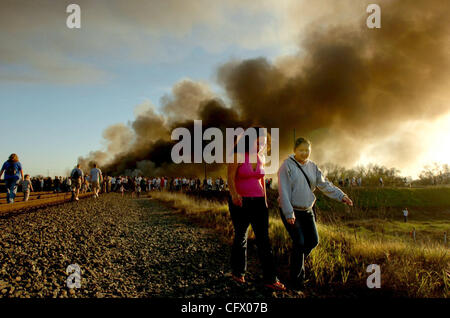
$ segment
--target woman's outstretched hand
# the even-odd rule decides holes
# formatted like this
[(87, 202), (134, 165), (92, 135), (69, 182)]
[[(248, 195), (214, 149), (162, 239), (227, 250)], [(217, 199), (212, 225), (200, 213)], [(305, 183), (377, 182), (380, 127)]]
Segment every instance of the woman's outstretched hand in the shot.
[(353, 206), (353, 203), (351, 199), (346, 195), (345, 195), (342, 200), (342, 202), (343, 202), (349, 206)]
[(232, 196), (232, 200), (233, 204), (237, 206), (241, 206), (242, 208), (242, 196), (238, 194)]
[(293, 225), (294, 225), (295, 221), (295, 215), (293, 218), (289, 218), (286, 220), (288, 224)]

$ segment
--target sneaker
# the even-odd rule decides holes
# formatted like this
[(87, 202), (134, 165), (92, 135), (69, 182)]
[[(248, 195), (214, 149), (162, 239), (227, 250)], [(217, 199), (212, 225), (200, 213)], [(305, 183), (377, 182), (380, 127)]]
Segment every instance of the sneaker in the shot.
[(244, 275), (240, 276), (235, 276), (233, 273), (232, 275), (232, 279), (237, 282), (242, 284), (245, 283), (245, 279)]
[(77, 201), (79, 201), (79, 198), (77, 197), (74, 199)]
[(270, 284), (265, 284), (264, 286), (271, 289), (279, 291), (285, 291), (286, 289), (286, 287), (280, 281), (276, 280), (276, 281)]

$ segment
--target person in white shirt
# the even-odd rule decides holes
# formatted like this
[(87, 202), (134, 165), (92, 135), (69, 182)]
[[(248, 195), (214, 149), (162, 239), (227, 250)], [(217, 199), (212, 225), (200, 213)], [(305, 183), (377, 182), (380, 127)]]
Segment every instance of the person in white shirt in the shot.
[(116, 190), (116, 179), (117, 178), (113, 177), (111, 179), (111, 186), (112, 192), (115, 192)]
[(99, 196), (100, 182), (101, 184), (102, 178), (102, 173), (100, 169), (98, 168), (96, 162), (90, 172), (90, 180), (92, 187), (92, 189), (94, 193), (94, 197), (98, 198)]
[(70, 190), (72, 185), (72, 181), (70, 177), (69, 176), (66, 180), (66, 183), (68, 191)]
[(208, 190), (212, 190), (212, 180), (210, 176), (207, 181), (208, 186)]
[(406, 208), (404, 208), (403, 212), (404, 220), (405, 224), (408, 220), (408, 209)]

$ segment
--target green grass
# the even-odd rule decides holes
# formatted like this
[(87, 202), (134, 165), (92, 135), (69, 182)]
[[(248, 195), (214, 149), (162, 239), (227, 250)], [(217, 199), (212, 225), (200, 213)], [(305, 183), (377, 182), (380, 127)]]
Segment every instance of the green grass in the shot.
[[(447, 232), (447, 242), (450, 241), (450, 187), (431, 187), (427, 188), (351, 188), (343, 189), (353, 200), (355, 206), (350, 208), (338, 202), (329, 199), (316, 190), (318, 211), (320, 223), (338, 225), (354, 233), (356, 229), (357, 234), (382, 239), (386, 237), (394, 240), (413, 241), (411, 233), (415, 228), (416, 234), (416, 243), (428, 243), (444, 244), (444, 232)], [(409, 211), (408, 222), (404, 222), (402, 210), (406, 207)], [(271, 193), (272, 205), (276, 206), (275, 198), (277, 193)]]
[[(415, 209), (428, 208), (447, 208), (447, 211), (450, 211), (450, 187), (407, 188), (360, 188), (357, 187), (353, 188), (343, 188), (343, 191), (347, 193), (353, 200), (356, 207), (363, 209), (377, 209), (381, 207), (388, 208), (402, 208), (406, 207)], [(325, 209), (338, 208), (337, 204), (329, 200), (323, 200), (324, 196), (317, 192), (319, 208)]]
[[(368, 275), (365, 270), (369, 264), (379, 264), (382, 272), (382, 293), (388, 296), (431, 297), (449, 297), (450, 257), (448, 245), (444, 245), (439, 234), (448, 229), (448, 214), (442, 212), (449, 206), (432, 207), (424, 221), (416, 214), (417, 219), (404, 224), (382, 211), (389, 210), (378, 201), (379, 205), (368, 212), (357, 206), (350, 211), (343, 209), (335, 210), (322, 206), (319, 217), (318, 227), (320, 243), (307, 260), (307, 267), (314, 277), (310, 283), (311, 290), (321, 290), (325, 295), (332, 286), (344, 295), (360, 295), (369, 289), (365, 286)], [(231, 242), (233, 230), (229, 216), (227, 204), (201, 199), (196, 199), (181, 193), (155, 192), (151, 194), (153, 198), (166, 202), (182, 211), (189, 217), (206, 226), (213, 227)], [(291, 241), (278, 215), (277, 205), (272, 201), (276, 199), (276, 193), (269, 192), (270, 211), (269, 230), (273, 249), (281, 267), (285, 268), (291, 246)], [(388, 197), (392, 194), (391, 189), (383, 189), (386, 193), (372, 189), (352, 194), (355, 199), (357, 195), (369, 196), (375, 193), (381, 197)], [(416, 242), (408, 235), (412, 226), (416, 227)], [(443, 195), (424, 192), (425, 197), (440, 197)], [(441, 197), (441, 203), (447, 201)], [(250, 239), (254, 234), (250, 233)]]

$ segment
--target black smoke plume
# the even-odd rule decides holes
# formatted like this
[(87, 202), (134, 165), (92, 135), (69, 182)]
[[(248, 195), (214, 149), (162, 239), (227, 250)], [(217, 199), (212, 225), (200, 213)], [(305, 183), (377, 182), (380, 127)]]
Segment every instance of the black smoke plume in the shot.
[[(366, 25), (367, 15), (362, 13), (359, 25), (345, 24), (322, 26), (318, 21), (307, 28), (300, 44), (301, 49), (297, 55), (284, 57), (272, 62), (263, 57), (225, 63), (217, 71), (218, 82), (225, 90), (229, 104), (210, 92), (203, 84), (187, 81), (176, 84), (171, 95), (162, 99), (162, 113), (156, 113), (152, 107), (138, 116), (127, 131), (120, 132), (131, 136), (126, 150), (106, 155), (102, 152), (94, 152), (79, 161), (85, 165), (98, 160), (107, 172), (116, 174), (131, 173), (137, 169), (144, 174), (201, 175), (205, 166), (197, 164), (176, 165), (171, 162), (170, 149), (174, 143), (169, 138), (174, 127), (192, 128), (194, 118), (203, 120), (203, 127), (236, 127), (257, 124), (270, 128), (280, 128), (280, 160), (292, 151), (294, 128), (297, 136), (309, 137), (313, 145), (313, 159), (319, 162), (331, 161), (343, 165), (350, 165), (356, 162), (367, 146), (375, 142), (386, 141), (383, 148), (371, 151), (383, 151), (392, 163), (400, 164), (408, 159), (413, 160), (418, 141), (406, 135), (394, 142), (389, 138), (395, 135), (399, 126), (410, 120), (433, 120), (449, 111), (450, 21), (450, 7), (445, 0), (419, 1), (379, 1), (382, 11), (382, 29), (368, 29)], [(109, 149), (116, 149), (115, 144), (128, 138), (109, 138)], [(220, 164), (207, 168), (220, 172)]]

